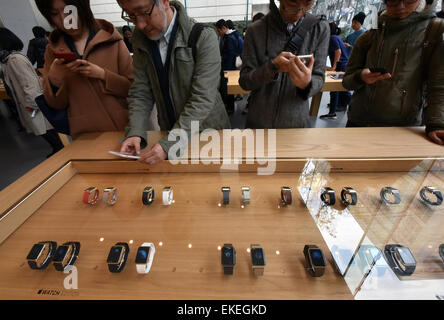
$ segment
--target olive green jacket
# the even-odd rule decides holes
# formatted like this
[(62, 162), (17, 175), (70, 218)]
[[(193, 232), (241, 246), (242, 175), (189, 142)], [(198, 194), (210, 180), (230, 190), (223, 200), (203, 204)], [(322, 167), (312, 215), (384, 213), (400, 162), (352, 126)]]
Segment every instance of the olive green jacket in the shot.
[[(399, 20), (392, 19), (383, 14), (379, 17), (378, 30), (370, 30), (359, 37), (351, 54), (343, 81), (344, 88), (354, 91), (348, 114), (349, 121), (356, 125), (363, 126), (414, 126), (423, 124), (423, 112), (427, 132), (444, 128), (444, 43), (442, 34), (436, 39), (435, 48), (429, 60), (424, 62), (423, 55), (425, 43), (425, 32), (429, 23), (434, 17), (435, 6), (431, 7), (419, 13), (415, 12), (405, 19)], [(383, 80), (371, 85), (364, 83), (360, 76), (363, 69), (369, 67), (383, 67), (393, 75), (391, 79)]]
[[(184, 7), (176, 1), (169, 2), (178, 12), (177, 17), (179, 25), (175, 40), (171, 56), (169, 75), (169, 89), (176, 116), (176, 123), (170, 123), (165, 103), (160, 86), (155, 66), (149, 50), (148, 39), (144, 33), (139, 30), (135, 30), (132, 41), (134, 50), (134, 81), (129, 93), (129, 123), (125, 133), (126, 137), (137, 136), (142, 137), (142, 148), (147, 145), (147, 122), (156, 102), (158, 113), (158, 119), (161, 130), (184, 129), (190, 142), (191, 128), (191, 120), (199, 121), (200, 131), (207, 129), (221, 129), (230, 128), (230, 122), (218, 89), (220, 81), (221, 60), (216, 32), (208, 27), (203, 30), (196, 44), (196, 64), (193, 58), (192, 49), (188, 47), (188, 38), (195, 21), (187, 16)], [(164, 136), (159, 142), (166, 153), (177, 142), (168, 140), (168, 136)]]

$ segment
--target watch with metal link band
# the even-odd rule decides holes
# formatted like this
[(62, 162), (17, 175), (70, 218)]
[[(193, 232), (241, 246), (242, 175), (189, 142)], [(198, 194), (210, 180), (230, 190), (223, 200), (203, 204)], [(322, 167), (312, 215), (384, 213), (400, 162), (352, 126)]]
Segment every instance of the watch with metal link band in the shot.
[(66, 242), (59, 246), (56, 251), (55, 255), (53, 259), (53, 264), (56, 270), (61, 271), (69, 270), (70, 267), (74, 265), (79, 255), (80, 249), (80, 242)]
[[(347, 206), (352, 205), (356, 205), (358, 201), (358, 198), (357, 193), (353, 188), (349, 187), (344, 187), (341, 192), (341, 199), (343, 203)], [(348, 197), (349, 195), (351, 199), (349, 201)]]
[(230, 191), (231, 191), (230, 187), (222, 187), (221, 189), (223, 198), (222, 199), (222, 204), (224, 205), (228, 205), (230, 201)]
[(166, 187), (163, 189), (162, 196), (163, 205), (168, 206), (172, 204), (173, 202), (173, 188), (171, 187)]
[[(440, 190), (436, 188), (429, 186), (424, 186), (420, 191), (420, 196), (423, 201), (429, 205), (434, 206), (438, 206), (442, 204), (443, 200), (443, 196)], [(431, 201), (428, 197), (427, 194), (434, 195), (436, 199), (435, 201)]]
[[(393, 205), (398, 204), (401, 202), (401, 198), (399, 190), (395, 188), (391, 187), (383, 187), (380, 192), (380, 196), (382, 200), (384, 203)], [(390, 199), (389, 200), (388, 195), (392, 195), (393, 196), (393, 200)]]
[(31, 269), (40, 270), (46, 269), (49, 264), (51, 263), (56, 252), (57, 247), (57, 243), (53, 241), (42, 241), (33, 245), (33, 246), (27, 256), (27, 262)]
[(282, 187), (281, 190), (281, 201), (283, 206), (286, 206), (291, 204), (292, 202), (292, 192), (291, 188), (287, 187)]
[(395, 273), (401, 276), (408, 276), (412, 275), (415, 270), (416, 266), (416, 261), (414, 257), (409, 248), (403, 246), (398, 244), (389, 244), (385, 246), (384, 253), (388, 264), (392, 269)]
[(99, 190), (95, 187), (91, 187), (84, 190), (83, 198), (83, 202), (86, 204), (88, 204), (92, 205), (96, 204), (99, 198)]
[(115, 273), (120, 273), (124, 268), (126, 264), (128, 257), (130, 249), (128, 244), (124, 242), (118, 242), (112, 247), (111, 247), (107, 260), (108, 268), (110, 272)]
[(111, 206), (115, 204), (117, 201), (117, 194), (118, 196), (117, 188), (113, 187), (109, 187), (104, 189), (103, 200), (104, 203)]
[(305, 245), (303, 251), (305, 258), (308, 270), (313, 277), (319, 277), (323, 275), (325, 271), (326, 263), (322, 250), (317, 246), (315, 245)]
[(320, 197), (321, 197), (321, 201), (326, 205), (328, 206), (332, 206), (334, 205), (336, 201), (335, 196), (335, 192), (332, 188), (326, 187), (325, 187)]
[(263, 248), (258, 244), (251, 244), (250, 248), (250, 252), (252, 261), (252, 270), (254, 275), (257, 276), (263, 276), (264, 272), (264, 268), (266, 264), (265, 259), (265, 254)]
[(144, 205), (151, 205), (154, 201), (155, 195), (154, 188), (152, 187), (145, 187), (143, 191), (142, 197), (142, 201)]
[(155, 253), (155, 244), (146, 242), (141, 245), (138, 249), (135, 260), (137, 273), (141, 274), (145, 274), (149, 273), (150, 270), (152, 265)]
[(224, 244), (221, 250), (221, 262), (223, 266), (224, 270), (224, 274), (228, 275), (232, 275), (233, 273), (234, 267), (236, 263), (236, 251), (232, 244)]
[(242, 196), (242, 204), (246, 205), (250, 203), (250, 187), (244, 186), (241, 188)]

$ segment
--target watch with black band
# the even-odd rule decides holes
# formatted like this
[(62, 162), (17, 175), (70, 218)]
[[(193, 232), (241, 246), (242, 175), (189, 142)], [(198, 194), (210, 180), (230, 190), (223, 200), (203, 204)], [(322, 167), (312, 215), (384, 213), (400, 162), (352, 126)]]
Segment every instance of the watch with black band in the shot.
[(110, 272), (115, 273), (120, 273), (124, 268), (126, 264), (128, 257), (130, 249), (128, 244), (124, 242), (118, 242), (112, 247), (111, 247), (107, 260), (108, 268)]
[(263, 249), (260, 245), (256, 244), (251, 244), (250, 248), (250, 252), (252, 261), (252, 270), (254, 275), (257, 276), (263, 276), (264, 272), (264, 268), (266, 264), (265, 259), (265, 254)]
[(57, 247), (57, 243), (53, 241), (42, 241), (33, 245), (33, 246), (27, 256), (27, 262), (31, 269), (38, 270), (46, 269), (49, 264), (51, 263), (56, 252)]
[[(341, 192), (341, 198), (343, 203), (347, 206), (352, 205), (356, 205), (358, 201), (358, 198), (357, 193), (353, 188), (349, 187), (344, 187)], [(350, 200), (349, 201), (348, 196), (350, 196)]]
[(281, 201), (283, 206), (286, 206), (291, 204), (292, 202), (292, 189), (289, 187), (282, 187), (281, 190)]
[(323, 275), (325, 271), (326, 263), (322, 250), (317, 246), (315, 245), (305, 245), (303, 252), (304, 254), (308, 270), (313, 277), (319, 277)]
[(69, 267), (73, 266), (77, 259), (79, 255), (80, 249), (80, 242), (66, 242), (59, 246), (56, 251), (53, 261), (54, 266), (57, 271), (66, 271)]
[[(442, 204), (443, 200), (443, 196), (440, 190), (436, 188), (429, 186), (424, 186), (420, 191), (420, 196), (423, 201), (427, 204), (433, 206), (438, 206)], [(427, 194), (434, 195), (436, 199), (435, 201), (430, 200), (427, 195)]]
[(234, 267), (236, 263), (236, 251), (232, 244), (224, 244), (221, 250), (221, 262), (223, 266), (224, 270), (224, 274), (228, 275), (232, 275), (233, 273)]
[(154, 188), (152, 187), (145, 187), (143, 191), (142, 197), (142, 201), (144, 205), (151, 205), (154, 201), (155, 195)]
[[(387, 204), (391, 204), (393, 205), (398, 204), (401, 202), (401, 198), (399, 190), (395, 188), (391, 187), (383, 187), (380, 192), (380, 196), (383, 202)], [(388, 196), (388, 195), (392, 195), (393, 196), (393, 200), (389, 199)]]
[(416, 266), (416, 261), (412, 253), (409, 248), (403, 246), (398, 244), (389, 244), (385, 246), (384, 253), (388, 264), (392, 269), (395, 273), (401, 276), (409, 276), (413, 274), (415, 270)]
[(222, 187), (221, 190), (223, 195), (222, 202), (223, 200), (223, 205), (228, 205), (230, 201), (230, 191), (231, 191), (230, 187)]
[(334, 205), (336, 201), (335, 196), (335, 192), (332, 188), (326, 187), (325, 187), (321, 195), (321, 199), (324, 204), (328, 206), (332, 206)]
[(441, 258), (443, 261), (444, 263), (444, 244), (441, 244), (439, 247), (439, 254)]

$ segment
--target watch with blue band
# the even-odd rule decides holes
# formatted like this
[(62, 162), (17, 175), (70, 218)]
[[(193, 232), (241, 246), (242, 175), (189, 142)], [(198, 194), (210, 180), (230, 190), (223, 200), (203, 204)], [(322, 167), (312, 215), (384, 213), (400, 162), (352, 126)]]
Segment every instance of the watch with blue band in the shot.
[(57, 271), (64, 271), (71, 266), (73, 266), (77, 259), (80, 251), (80, 242), (66, 242), (59, 246), (56, 251), (54, 256), (53, 261), (54, 266)]
[(111, 248), (107, 259), (108, 268), (110, 272), (115, 273), (120, 273), (124, 268), (126, 264), (128, 257), (130, 249), (128, 244), (124, 242), (118, 242)]
[(27, 262), (31, 269), (38, 270), (42, 270), (48, 267), (48, 266), (52, 261), (56, 252), (57, 247), (57, 243), (53, 241), (42, 241), (34, 244), (27, 257)]

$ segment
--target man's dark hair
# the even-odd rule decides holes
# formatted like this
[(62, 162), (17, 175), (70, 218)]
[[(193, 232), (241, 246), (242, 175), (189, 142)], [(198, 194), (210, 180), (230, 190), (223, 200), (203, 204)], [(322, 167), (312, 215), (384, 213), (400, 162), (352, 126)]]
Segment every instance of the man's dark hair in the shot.
[[(90, 0), (63, 0), (66, 5), (72, 5), (76, 7), (78, 11), (78, 17), (82, 24), (82, 27), (86, 27), (89, 29), (93, 29), (95, 22), (94, 16), (91, 10), (90, 4)], [(55, 27), (55, 24), (53, 23), (51, 13), (53, 4), (53, 0), (34, 0), (40, 12), (46, 19), (50, 24), (51, 26)]]
[(122, 27), (122, 33), (126, 33), (124, 32), (128, 31), (132, 32), (131, 28), (128, 26), (126, 25)]
[(339, 35), (341, 32), (341, 28), (339, 28), (335, 22), (330, 22), (329, 27), (330, 25), (330, 34), (333, 35)]
[(6, 28), (2, 27), (0, 27), (0, 50), (13, 51), (21, 51), (24, 47), (23, 43), (13, 32)]
[(46, 34), (46, 30), (42, 27), (38, 26), (34, 26), (36, 27), (33, 27), (32, 31), (34, 35), (35, 38), (44, 38)]
[(216, 22), (216, 28), (221, 29), (224, 27), (227, 27), (226, 21), (224, 19), (220, 19), (220, 20)]
[(233, 24), (232, 20), (226, 20), (226, 24), (227, 28), (234, 30), (235, 29), (234, 22)]
[(260, 13), (255, 14), (252, 19), (253, 22), (257, 22), (255, 21), (259, 20), (265, 16), (262, 12), (258, 12)]

